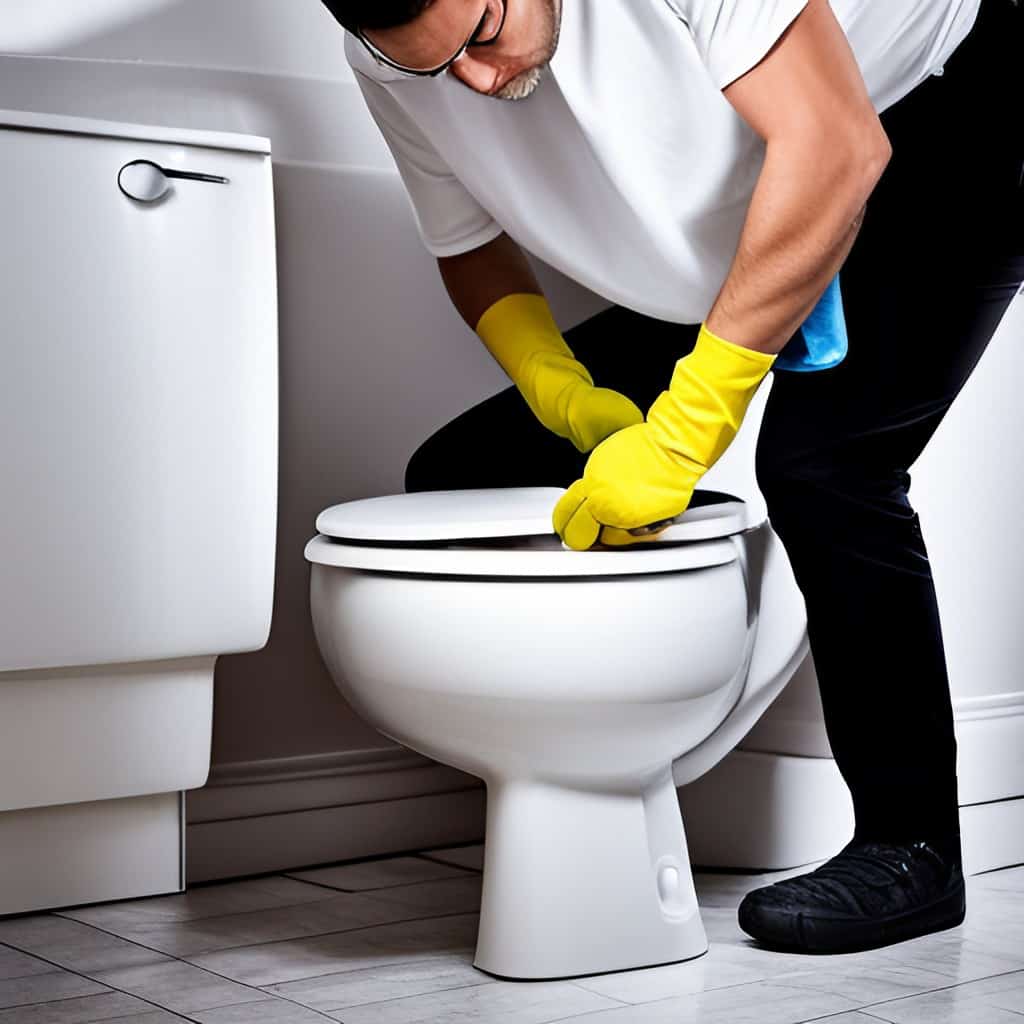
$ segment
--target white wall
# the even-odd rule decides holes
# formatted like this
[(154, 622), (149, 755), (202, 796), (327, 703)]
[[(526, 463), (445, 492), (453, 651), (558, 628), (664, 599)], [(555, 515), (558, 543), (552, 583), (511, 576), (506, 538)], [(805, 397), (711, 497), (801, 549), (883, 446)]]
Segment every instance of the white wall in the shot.
[(342, 30), (318, 0), (87, 0), (5, 0), (0, 5), (0, 52), (192, 65), (248, 70), (265, 74), (308, 76), (351, 80), (351, 73), (344, 58)]

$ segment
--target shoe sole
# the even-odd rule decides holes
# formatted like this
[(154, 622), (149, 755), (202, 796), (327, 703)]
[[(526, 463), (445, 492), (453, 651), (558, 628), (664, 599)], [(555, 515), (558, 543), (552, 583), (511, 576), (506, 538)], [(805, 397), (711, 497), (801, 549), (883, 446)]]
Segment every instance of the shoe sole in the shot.
[(954, 927), (962, 923), (966, 913), (966, 885), (962, 880), (950, 892), (932, 903), (882, 919), (866, 919), (834, 917), (819, 917), (802, 912), (790, 914), (766, 908), (740, 908), (738, 922), (743, 931), (767, 946), (783, 951), (818, 953), (852, 952), (880, 947)]

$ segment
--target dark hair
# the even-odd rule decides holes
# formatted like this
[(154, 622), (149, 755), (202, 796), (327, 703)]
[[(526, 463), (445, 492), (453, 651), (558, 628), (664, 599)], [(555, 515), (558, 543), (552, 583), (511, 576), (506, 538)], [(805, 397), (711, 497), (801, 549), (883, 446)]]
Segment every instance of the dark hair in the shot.
[(435, 0), (322, 0), (323, 4), (343, 27), (353, 33), (358, 29), (382, 29), (394, 27), (411, 22), (423, 12)]

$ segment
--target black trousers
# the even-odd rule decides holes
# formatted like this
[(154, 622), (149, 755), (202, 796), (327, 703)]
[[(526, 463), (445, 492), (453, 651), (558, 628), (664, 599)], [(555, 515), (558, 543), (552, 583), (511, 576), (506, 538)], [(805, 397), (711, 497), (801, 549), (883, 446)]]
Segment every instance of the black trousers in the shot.
[[(908, 500), (909, 466), (919, 456), (979, 359), (1024, 277), (1024, 9), (1012, 0), (983, 0), (979, 19), (938, 76), (931, 76), (880, 116), (895, 151), (867, 206), (865, 220), (840, 274), (850, 351), (836, 368), (814, 372), (776, 371), (757, 444), (756, 473), (772, 525), (788, 553), (807, 608), (809, 635), (832, 753), (853, 797), (857, 838), (939, 838), (959, 832), (956, 743), (939, 612), (921, 521)], [(512, 386), (444, 425), (413, 454), (406, 471), (406, 490), (569, 484), (581, 476), (587, 457), (540, 425)], [(676, 360), (692, 350), (700, 326), (666, 323), (616, 305), (566, 332), (566, 341), (600, 385), (621, 390), (645, 410), (668, 384)], [(991, 444), (1016, 444), (1016, 438), (991, 437)]]

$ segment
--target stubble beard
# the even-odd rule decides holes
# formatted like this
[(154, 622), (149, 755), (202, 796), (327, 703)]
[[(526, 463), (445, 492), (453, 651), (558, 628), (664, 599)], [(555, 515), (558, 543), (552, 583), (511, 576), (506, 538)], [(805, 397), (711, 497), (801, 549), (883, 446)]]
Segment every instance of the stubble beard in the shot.
[(491, 95), (495, 98), (513, 101), (525, 99), (533, 93), (549, 69), (549, 63), (557, 48), (560, 30), (562, 0), (545, 0), (545, 12), (547, 19), (547, 31), (549, 42), (546, 48), (546, 54), (541, 63), (522, 72), (514, 77), (499, 90)]

